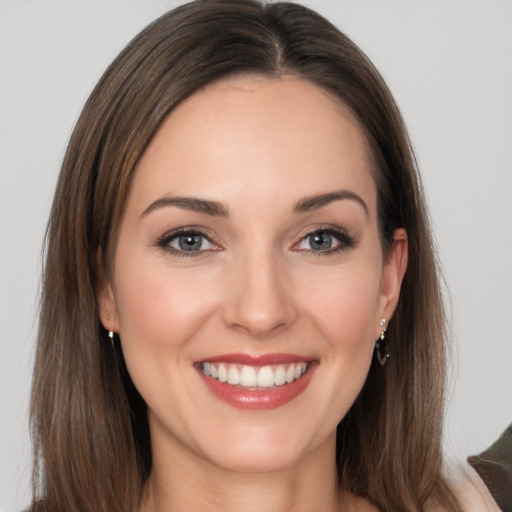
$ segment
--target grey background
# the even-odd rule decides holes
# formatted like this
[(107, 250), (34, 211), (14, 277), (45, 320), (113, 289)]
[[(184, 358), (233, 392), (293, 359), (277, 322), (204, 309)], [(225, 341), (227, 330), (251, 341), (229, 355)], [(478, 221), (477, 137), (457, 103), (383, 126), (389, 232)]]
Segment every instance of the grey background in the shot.
[[(455, 343), (445, 445), (450, 458), (460, 460), (487, 447), (512, 420), (512, 2), (508, 0), (431, 0), (423, 2), (408, 0), (311, 0), (306, 3), (328, 17), (358, 43), (380, 69), (400, 104), (411, 134), (423, 175), (448, 286)], [(150, 21), (179, 2), (159, 0), (60, 0), (0, 0), (0, 459), (0, 510), (19, 510), (29, 502), (30, 448), (27, 421), (28, 396), (35, 334), (41, 244), (56, 177), (68, 138), (82, 105), (103, 70), (125, 44)]]

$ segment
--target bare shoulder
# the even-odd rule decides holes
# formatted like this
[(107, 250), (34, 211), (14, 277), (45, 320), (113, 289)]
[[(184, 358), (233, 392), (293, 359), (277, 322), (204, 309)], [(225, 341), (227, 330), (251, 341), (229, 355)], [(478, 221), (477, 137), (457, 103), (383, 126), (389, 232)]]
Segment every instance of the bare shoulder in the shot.
[[(496, 503), (485, 485), (475, 470), (468, 463), (449, 470), (449, 480), (462, 508), (463, 512), (502, 512)], [(361, 512), (379, 512), (378, 508), (368, 500), (351, 494), (345, 497), (342, 510), (347, 510)], [(450, 512), (442, 505), (431, 503), (425, 508), (430, 512)]]
[(464, 512), (500, 512), (500, 509), (496, 503), (478, 474), (469, 464), (457, 468), (456, 472), (452, 472), (452, 485)]

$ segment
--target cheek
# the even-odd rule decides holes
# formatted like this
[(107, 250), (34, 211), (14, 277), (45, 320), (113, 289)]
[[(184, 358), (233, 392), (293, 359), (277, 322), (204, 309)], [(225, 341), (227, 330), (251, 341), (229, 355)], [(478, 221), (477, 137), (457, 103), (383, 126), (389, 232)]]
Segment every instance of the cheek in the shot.
[(316, 275), (316, 287), (309, 286), (311, 293), (303, 295), (302, 302), (322, 333), (335, 349), (340, 345), (355, 349), (372, 344), (375, 331), (375, 324), (378, 311), (380, 274), (377, 267), (369, 269), (365, 268), (340, 269)]
[(199, 324), (198, 320), (211, 305), (211, 294), (205, 292), (208, 288), (200, 285), (201, 281), (191, 269), (183, 269), (174, 272), (158, 262), (153, 265), (132, 265), (119, 269), (116, 280), (123, 285), (117, 289), (117, 295), (116, 299), (120, 321), (120, 336), (140, 341), (146, 339), (155, 344), (161, 343), (168, 346), (174, 339), (177, 343), (178, 338), (187, 338)]
[(121, 343), (126, 365), (135, 385), (148, 403), (159, 399), (158, 390), (165, 386), (174, 389), (180, 388), (180, 378), (189, 370), (192, 352), (200, 337), (196, 333), (204, 326), (215, 307), (213, 303), (214, 291), (200, 284), (205, 277), (200, 272), (189, 269), (171, 269), (160, 261), (144, 262), (133, 259), (123, 262), (116, 270), (116, 278), (119, 285), (116, 290), (116, 300), (118, 307)]
[(296, 292), (300, 302), (302, 316), (309, 339), (313, 341), (321, 362), (315, 384), (315, 414), (325, 419), (316, 427), (324, 434), (333, 431), (355, 401), (363, 386), (371, 364), (375, 340), (376, 320), (378, 316), (380, 292), (380, 268), (377, 261), (374, 265), (349, 265), (316, 270), (314, 280), (303, 280), (297, 283)]
[[(150, 407), (156, 410), (165, 410), (169, 403), (178, 403), (187, 397), (188, 391), (182, 384), (184, 379), (189, 373), (194, 347), (202, 337), (196, 335), (207, 322), (215, 308), (213, 301), (214, 291), (202, 285), (208, 277), (198, 270), (171, 268), (161, 261), (133, 257), (120, 259), (116, 269), (116, 301), (119, 318), (121, 346), (128, 371), (136, 387)], [(194, 403), (190, 397), (189, 402)]]

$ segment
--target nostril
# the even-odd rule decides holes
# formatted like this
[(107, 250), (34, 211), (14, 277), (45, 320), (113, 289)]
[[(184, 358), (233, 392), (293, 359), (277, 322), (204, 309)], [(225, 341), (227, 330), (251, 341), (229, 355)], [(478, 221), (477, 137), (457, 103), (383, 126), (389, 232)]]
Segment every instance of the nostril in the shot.
[(257, 319), (249, 320), (245, 319), (244, 323), (235, 323), (229, 324), (229, 327), (249, 336), (256, 338), (262, 337), (277, 333), (286, 327), (286, 322), (277, 323), (273, 322), (273, 323), (266, 322), (264, 319), (256, 320)]

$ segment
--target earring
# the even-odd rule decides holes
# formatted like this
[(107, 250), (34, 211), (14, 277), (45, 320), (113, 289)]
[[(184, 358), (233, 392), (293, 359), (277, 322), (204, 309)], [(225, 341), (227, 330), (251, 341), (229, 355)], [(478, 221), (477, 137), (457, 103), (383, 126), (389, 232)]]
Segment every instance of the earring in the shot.
[(114, 335), (116, 334), (112, 331), (108, 331), (108, 337), (110, 340), (110, 342), (113, 349), (115, 346), (114, 341), (115, 343)]
[[(113, 347), (114, 345), (114, 335), (115, 333), (113, 331), (109, 330), (108, 333), (108, 338), (109, 338), (112, 345)], [(106, 317), (107, 322), (108, 320), (109, 322), (110, 317), (108, 314)]]
[(386, 322), (386, 318), (382, 318), (380, 322), (380, 326), (382, 327), (382, 331), (380, 335), (375, 344), (375, 350), (377, 359), (380, 365), (383, 366), (385, 365), (390, 355), (387, 350), (387, 343), (385, 340), (385, 336), (387, 329), (385, 326)]

